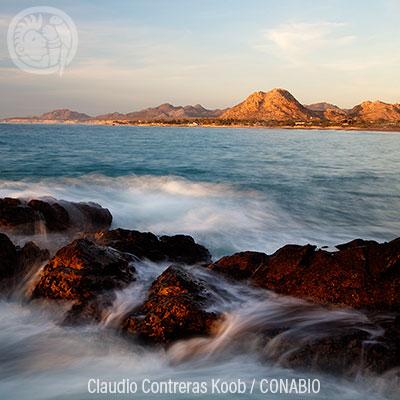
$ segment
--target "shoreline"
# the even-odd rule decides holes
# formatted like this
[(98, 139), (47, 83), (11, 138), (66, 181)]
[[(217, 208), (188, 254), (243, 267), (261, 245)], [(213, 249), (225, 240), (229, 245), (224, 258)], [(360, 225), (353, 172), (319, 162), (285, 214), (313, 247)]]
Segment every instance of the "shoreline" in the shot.
[(308, 130), (313, 131), (317, 130), (326, 131), (342, 131), (355, 132), (360, 131), (384, 133), (386, 132), (393, 133), (400, 133), (400, 127), (377, 127), (349, 126), (337, 125), (327, 126), (311, 125), (305, 126), (300, 124), (298, 125), (277, 125), (273, 126), (253, 125), (249, 125), (241, 123), (233, 124), (223, 124), (219, 125), (215, 124), (207, 124), (192, 122), (175, 123), (161, 122), (141, 122), (135, 123), (120, 121), (113, 121), (109, 120), (101, 121), (87, 121), (65, 120), (66, 121), (48, 120), (37, 121), (31, 120), (16, 120), (14, 121), (0, 121), (0, 124), (7, 125), (70, 125), (93, 126), (126, 126), (149, 127), (165, 127), (200, 128), (223, 128), (246, 129), (266, 129), (270, 130), (274, 129), (283, 130)]

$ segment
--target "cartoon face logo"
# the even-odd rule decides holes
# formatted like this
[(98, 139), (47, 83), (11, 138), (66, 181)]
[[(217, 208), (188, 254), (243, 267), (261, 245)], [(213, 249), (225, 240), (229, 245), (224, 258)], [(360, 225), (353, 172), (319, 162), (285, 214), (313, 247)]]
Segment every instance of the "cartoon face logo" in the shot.
[(15, 65), (24, 71), (39, 74), (48, 74), (57, 73), (62, 74), (67, 65), (69, 65), (76, 53), (78, 44), (78, 36), (75, 24), (70, 17), (61, 10), (51, 7), (31, 7), (20, 12), (13, 18), (9, 26), (7, 39), (9, 52), (12, 59)]

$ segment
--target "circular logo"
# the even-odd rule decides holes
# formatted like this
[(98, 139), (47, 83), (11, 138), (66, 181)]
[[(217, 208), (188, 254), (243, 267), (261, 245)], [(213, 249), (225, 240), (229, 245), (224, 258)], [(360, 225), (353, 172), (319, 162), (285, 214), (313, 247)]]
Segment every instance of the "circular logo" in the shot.
[(30, 73), (41, 74), (52, 74), (57, 72), (61, 75), (66, 67), (70, 64), (76, 53), (78, 44), (78, 36), (76, 27), (72, 19), (64, 12), (56, 8), (50, 7), (32, 7), (24, 10), (17, 14), (11, 21), (8, 30), (7, 41), (9, 53), (15, 65), (22, 70)]

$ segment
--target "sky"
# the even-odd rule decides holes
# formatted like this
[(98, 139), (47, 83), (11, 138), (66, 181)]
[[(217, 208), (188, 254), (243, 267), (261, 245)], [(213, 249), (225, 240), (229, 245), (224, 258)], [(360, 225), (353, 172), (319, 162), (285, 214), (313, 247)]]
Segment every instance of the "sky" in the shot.
[[(302, 103), (325, 101), (349, 108), (365, 100), (379, 100), (400, 104), (400, 0), (196, 0), (86, 0), (50, 1), (0, 0), (0, 117), (37, 114), (59, 108), (67, 108), (95, 115), (114, 111), (127, 112), (168, 102), (176, 105), (201, 104), (208, 108), (226, 108), (239, 102), (252, 92), (280, 87), (287, 89)], [(77, 27), (79, 43), (75, 57), (62, 74), (38, 75), (22, 71), (12, 63), (7, 46), (7, 32), (10, 21), (19, 11), (32, 6), (52, 6), (60, 9), (69, 15)]]

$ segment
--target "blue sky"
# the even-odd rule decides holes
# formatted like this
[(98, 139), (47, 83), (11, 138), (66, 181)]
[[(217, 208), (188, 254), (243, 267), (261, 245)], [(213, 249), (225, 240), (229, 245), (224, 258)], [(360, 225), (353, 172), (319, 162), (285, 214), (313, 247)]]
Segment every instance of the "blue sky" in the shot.
[[(0, 116), (31, 115), (57, 108), (69, 108), (93, 114), (115, 111), (126, 112), (166, 102), (177, 104), (201, 104), (210, 108), (231, 106), (256, 90), (268, 90), (274, 87), (284, 87), (302, 102), (328, 101), (347, 108), (367, 99), (400, 103), (400, 0), (346, 0), (275, 0), (214, 0), (190, 1), (176, 0), (52, 1), (40, 2), (34, 1), (2, 0), (0, 6)], [(75, 21), (79, 36), (79, 46), (76, 56), (63, 75), (35, 75), (20, 71), (10, 60), (6, 43), (7, 28), (12, 17), (24, 8), (43, 5), (61, 8)]]

